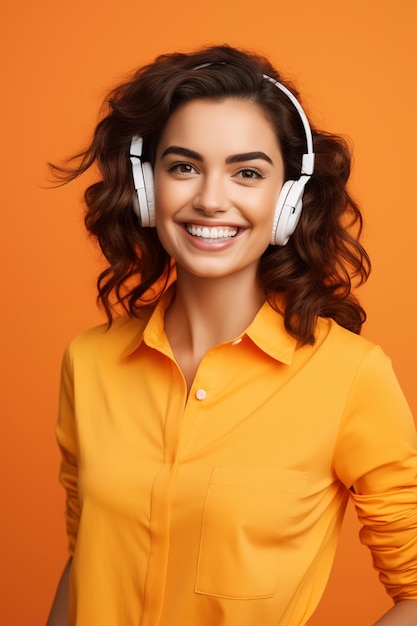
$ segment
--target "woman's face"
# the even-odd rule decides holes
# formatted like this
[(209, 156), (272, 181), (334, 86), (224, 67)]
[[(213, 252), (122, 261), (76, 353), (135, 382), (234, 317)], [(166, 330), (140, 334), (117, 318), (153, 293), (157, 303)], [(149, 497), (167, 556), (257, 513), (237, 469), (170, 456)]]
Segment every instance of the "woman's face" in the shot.
[(195, 100), (183, 105), (170, 117), (159, 142), (155, 163), (156, 223), (157, 233), (164, 248), (177, 261), (178, 269), (200, 277), (211, 278), (237, 274), (255, 279), (259, 259), (270, 242), (275, 205), (284, 180), (284, 168), (281, 152), (272, 126), (259, 104), (242, 99), (231, 98), (221, 101)]

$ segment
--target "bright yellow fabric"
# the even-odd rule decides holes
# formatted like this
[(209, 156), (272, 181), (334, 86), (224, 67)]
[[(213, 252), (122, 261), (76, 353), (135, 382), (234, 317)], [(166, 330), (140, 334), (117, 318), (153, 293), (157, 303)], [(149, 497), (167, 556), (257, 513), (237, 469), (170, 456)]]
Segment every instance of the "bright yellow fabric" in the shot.
[(74, 559), (71, 575), (70, 626), (299, 626), (305, 623), (318, 603), (327, 580), (347, 499), (351, 494), (363, 525), (362, 540), (371, 547), (376, 565), (389, 592), (397, 598), (417, 598), (417, 467), (415, 428), (387, 357), (374, 345), (327, 320), (319, 321), (316, 345), (299, 348), (283, 329), (282, 317), (265, 304), (242, 336), (212, 349), (203, 359), (187, 401), (186, 387), (162, 327), (167, 295), (148, 320), (120, 320), (108, 331), (101, 327), (85, 332), (72, 342), (64, 358), (60, 410), (57, 434), (63, 455), (61, 479), (68, 492), (67, 525)]

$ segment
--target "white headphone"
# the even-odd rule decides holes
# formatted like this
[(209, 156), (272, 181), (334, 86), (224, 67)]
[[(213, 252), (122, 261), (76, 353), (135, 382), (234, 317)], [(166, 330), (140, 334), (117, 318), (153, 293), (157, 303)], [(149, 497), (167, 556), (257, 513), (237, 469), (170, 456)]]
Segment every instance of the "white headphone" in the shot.
[[(272, 83), (288, 97), (296, 109), (302, 121), (306, 137), (307, 151), (302, 157), (301, 176), (296, 180), (289, 180), (285, 182), (279, 194), (275, 209), (272, 232), (270, 241), (271, 245), (285, 245), (295, 230), (301, 215), (304, 190), (314, 171), (314, 157), (312, 132), (306, 114), (297, 99), (284, 85), (267, 75), (263, 74), (264, 78)], [(147, 162), (142, 162), (143, 138), (136, 136), (131, 140), (130, 157), (134, 184), (137, 196), (134, 203), (134, 209), (139, 218), (141, 227), (155, 227), (155, 206), (153, 172), (151, 164)], [(209, 63), (194, 69), (209, 65)]]
[(143, 138), (136, 136), (131, 140), (130, 155), (134, 185), (137, 194), (134, 203), (134, 210), (138, 217), (141, 227), (155, 227), (155, 210), (154, 187), (153, 171), (150, 163), (141, 161), (143, 146)]

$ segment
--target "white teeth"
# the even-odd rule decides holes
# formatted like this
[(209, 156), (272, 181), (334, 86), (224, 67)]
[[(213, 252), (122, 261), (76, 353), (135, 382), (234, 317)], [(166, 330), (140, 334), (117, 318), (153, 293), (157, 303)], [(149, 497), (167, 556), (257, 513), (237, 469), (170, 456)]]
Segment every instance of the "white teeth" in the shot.
[(191, 224), (187, 224), (186, 227), (187, 232), (194, 236), (202, 238), (206, 240), (226, 240), (233, 237), (237, 235), (238, 229), (234, 227), (203, 227)]

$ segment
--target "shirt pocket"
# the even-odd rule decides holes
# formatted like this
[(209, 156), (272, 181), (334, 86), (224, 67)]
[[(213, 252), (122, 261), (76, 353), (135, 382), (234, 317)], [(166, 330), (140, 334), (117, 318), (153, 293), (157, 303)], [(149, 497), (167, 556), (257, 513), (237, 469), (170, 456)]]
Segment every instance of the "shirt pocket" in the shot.
[(215, 468), (210, 479), (204, 507), (195, 590), (197, 593), (226, 598), (245, 599), (271, 597), (276, 591), (279, 568), (279, 546), (290, 535), (291, 524), (297, 512), (297, 504), (307, 485), (308, 475), (300, 472), (271, 467), (224, 466)]

